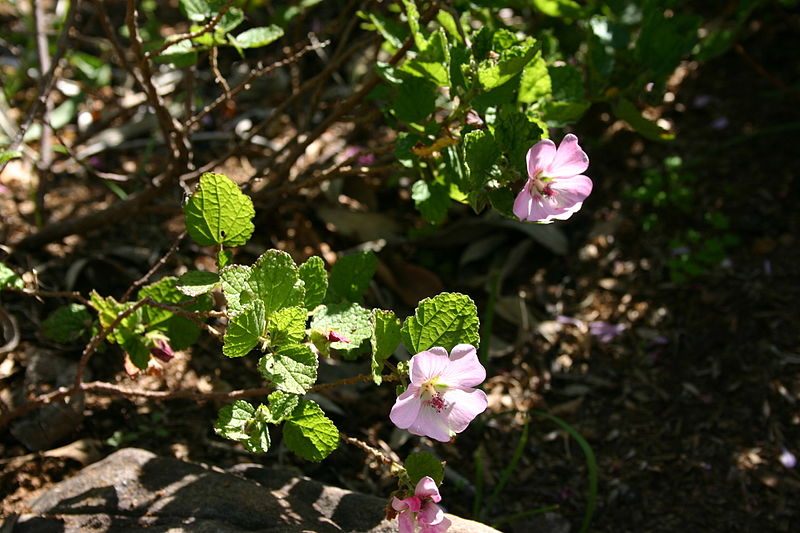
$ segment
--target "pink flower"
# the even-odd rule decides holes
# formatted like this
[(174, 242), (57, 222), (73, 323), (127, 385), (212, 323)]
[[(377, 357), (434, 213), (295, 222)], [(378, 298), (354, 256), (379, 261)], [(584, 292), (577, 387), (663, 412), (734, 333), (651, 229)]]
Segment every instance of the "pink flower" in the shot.
[(425, 476), (416, 485), (414, 495), (401, 500), (395, 497), (392, 501), (392, 508), (399, 512), (398, 518), (400, 533), (415, 533), (419, 527), (422, 533), (442, 533), (450, 527), (451, 521), (445, 517), (443, 512), (437, 503), (441, 501), (441, 497), (435, 482), (431, 477)]
[(340, 342), (349, 343), (351, 342), (348, 338), (341, 334), (333, 330), (329, 330), (326, 337), (329, 342)]
[(550, 223), (556, 219), (565, 220), (580, 209), (584, 200), (591, 193), (593, 185), (591, 179), (581, 174), (588, 168), (589, 160), (587, 155), (578, 144), (578, 138), (572, 134), (567, 134), (558, 148), (551, 140), (545, 139), (535, 144), (527, 153), (527, 166), (529, 179), (514, 201), (513, 212), (519, 219), (537, 222)]
[(425, 435), (441, 442), (448, 442), (454, 435), (463, 431), (475, 417), (487, 408), (488, 402), (486, 395), (483, 391), (473, 388), (481, 383), (486, 377), (486, 371), (479, 362), (475, 348), (467, 344), (459, 344), (453, 348), (450, 355), (441, 347), (434, 347), (413, 356), (410, 362), (411, 385), (398, 397), (390, 413), (390, 418), (395, 425), (416, 435)]

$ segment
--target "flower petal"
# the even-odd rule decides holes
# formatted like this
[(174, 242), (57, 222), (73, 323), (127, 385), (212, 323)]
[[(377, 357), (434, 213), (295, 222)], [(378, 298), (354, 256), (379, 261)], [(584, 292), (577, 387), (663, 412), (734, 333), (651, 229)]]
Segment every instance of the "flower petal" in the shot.
[(582, 175), (572, 177), (554, 180), (551, 183), (551, 189), (556, 193), (554, 199), (556, 206), (562, 210), (562, 212), (553, 214), (553, 218), (566, 219), (581, 208), (582, 203), (591, 192), (593, 187), (591, 179)]
[(545, 170), (546, 177), (570, 177), (578, 175), (584, 172), (589, 167), (589, 160), (588, 156), (580, 147), (578, 143), (578, 138), (572, 134), (567, 134), (562, 141), (557, 150), (554, 157)]
[(390, 413), (390, 419), (396, 426), (402, 429), (406, 429), (410, 427), (417, 418), (422, 405), (419, 396), (419, 387), (412, 383), (407, 390), (397, 397), (396, 401)]
[(410, 362), (410, 372), (411, 382), (416, 385), (420, 385), (426, 381), (439, 376), (449, 363), (449, 359), (446, 350), (442, 349), (433, 351), (435, 348), (427, 351), (423, 351), (413, 356)]
[(531, 179), (519, 194), (515, 200), (513, 211), (516, 216), (522, 220), (547, 223), (552, 222), (553, 216), (563, 212), (563, 209), (558, 207), (554, 199), (542, 197), (539, 193), (530, 194)]
[(552, 163), (557, 153), (556, 146), (554, 142), (548, 139), (544, 139), (533, 146), (527, 153), (526, 158), (528, 174), (532, 179), (541, 171), (552, 165)]
[(420, 533), (442, 533), (446, 532), (448, 528), (453, 524), (448, 518), (444, 517), (439, 523), (435, 524), (421, 524), (421, 528)]
[(427, 436), (441, 442), (449, 442), (451, 438), (450, 431), (443, 414), (428, 405), (423, 405), (419, 412), (417, 417), (413, 424), (406, 429), (414, 435)]
[(451, 353), (450, 364), (442, 371), (440, 382), (451, 387), (472, 387), (478, 385), (484, 381), (486, 377), (486, 371), (479, 361), (476, 350), (473, 346), (466, 344), (460, 344), (453, 348)]
[(457, 389), (449, 389), (443, 393), (443, 398), (450, 409), (447, 415), (447, 424), (453, 432), (458, 433), (463, 432), (472, 420), (486, 409), (488, 405), (488, 399), (486, 395), (483, 391), (474, 389), (469, 390)]
[(444, 513), (439, 506), (432, 502), (426, 502), (422, 507), (418, 515), (418, 520), (421, 524), (436, 525), (443, 521), (444, 517)]
[(414, 533), (416, 528), (415, 526), (416, 518), (411, 512), (406, 511), (402, 513), (398, 516), (399, 529), (399, 533)]
[(430, 476), (425, 476), (419, 480), (415, 488), (415, 496), (422, 498), (429, 498), (434, 502), (438, 503), (442, 499), (435, 481)]

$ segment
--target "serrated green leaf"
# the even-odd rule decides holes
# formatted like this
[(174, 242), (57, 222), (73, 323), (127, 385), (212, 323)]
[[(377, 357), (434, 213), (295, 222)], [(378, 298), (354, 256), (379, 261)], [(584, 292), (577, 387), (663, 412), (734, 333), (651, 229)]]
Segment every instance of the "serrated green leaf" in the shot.
[(371, 369), (373, 380), (377, 385), (381, 385), (382, 379), (381, 375), (383, 368), (383, 362), (392, 355), (402, 340), (400, 320), (395, 316), (394, 312), (380, 309), (372, 309), (372, 315), (373, 331), (370, 339), (372, 352), (371, 361)]
[(456, 345), (461, 343), (470, 344), (477, 347), (479, 340), (479, 322), (476, 305), (468, 296), (458, 293), (442, 293), (434, 297), (425, 299), (420, 302), (413, 316), (409, 316), (405, 321), (401, 330), (404, 342), (409, 352), (415, 354), (435, 346), (440, 346), (449, 351)]
[(434, 480), (437, 486), (442, 483), (444, 474), (444, 468), (442, 462), (428, 452), (423, 452), (412, 453), (407, 458), (404, 465), (409, 476), (411, 486), (415, 486), (424, 477), (429, 476)]
[(268, 340), (271, 346), (280, 346), (285, 344), (298, 343), (304, 339), (306, 331), (306, 323), (308, 316), (307, 310), (302, 307), (289, 307), (278, 310), (270, 316), (267, 325)]
[(226, 176), (220, 174), (206, 173), (201, 176), (199, 185), (183, 208), (186, 219), (187, 231), (196, 243), (203, 246), (212, 246), (221, 244), (227, 246), (240, 246), (246, 243), (252, 234), (254, 227), (251, 221), (255, 214), (251, 199), (241, 192), (236, 184)]
[(260, 301), (255, 301), (252, 305), (248, 307), (242, 312), (232, 318), (224, 336), (223, 354), (229, 357), (241, 357), (246, 355), (261, 342), (265, 332), (266, 325), (266, 321), (263, 303)]
[(365, 251), (343, 256), (333, 265), (330, 277), (330, 292), (344, 300), (357, 302), (361, 301), (377, 268), (377, 259), (374, 253), (370, 251)]
[[(526, 156), (527, 152), (541, 137), (542, 130), (522, 113), (516, 110), (516, 106), (505, 106), (501, 109), (495, 124), (494, 134), (496, 145), (508, 154), (508, 161), (520, 172), (519, 176), (507, 176), (509, 182), (518, 177), (527, 177), (527, 169)], [(503, 184), (508, 183), (501, 180)]]
[(459, 30), (460, 22), (454, 18), (450, 12), (443, 10), (439, 10), (436, 16), (437, 20), (447, 32), (453, 38), (460, 43), (463, 43), (463, 38)]
[(534, 59), (527, 65), (523, 71), (518, 94), (518, 101), (529, 104), (538, 102), (550, 96), (552, 92), (552, 85), (546, 62), (539, 52)]
[[(188, 318), (166, 310), (145, 306), (142, 310), (142, 319), (148, 331), (156, 330), (162, 332), (169, 338), (172, 348), (179, 351), (187, 348), (196, 342), (201, 332), (201, 327)], [(138, 299), (149, 298), (160, 303), (176, 305), (191, 299), (176, 288), (178, 281), (176, 277), (165, 277), (157, 282), (144, 287), (138, 293)], [(183, 310), (193, 312), (204, 312), (211, 309), (212, 303), (210, 296), (206, 294), (196, 298), (196, 302), (180, 306)]]
[(300, 400), (300, 396), (293, 394), (288, 394), (278, 390), (276, 390), (268, 396), (269, 406), (269, 410), (271, 417), (271, 422), (276, 424), (281, 422), (291, 415), (291, 414), (299, 404)]
[(237, 35), (234, 40), (236, 45), (242, 48), (256, 48), (266, 46), (281, 38), (284, 33), (283, 29), (275, 25), (265, 27), (258, 27), (247, 30)]
[(215, 28), (215, 32), (224, 34), (230, 32), (241, 24), (244, 20), (244, 12), (240, 9), (236, 7), (231, 7), (224, 14)]
[(0, 289), (6, 288), (8, 287), (22, 290), (26, 287), (21, 277), (4, 263), (0, 262)]
[(265, 406), (261, 405), (256, 409), (248, 402), (244, 400), (238, 400), (232, 404), (220, 409), (217, 420), (214, 426), (215, 432), (222, 437), (241, 442), (251, 453), (264, 453), (269, 449), (270, 439), (267, 422), (271, 416)]
[(283, 432), (284, 442), (289, 449), (308, 460), (318, 462), (325, 458), (338, 447), (339, 439), (339, 432), (333, 422), (326, 417), (320, 407), (313, 401), (305, 400), (294, 410), (283, 426)]
[(490, 58), (481, 61), (478, 67), (478, 80), (482, 88), (487, 91), (503, 85), (519, 73), (531, 62), (538, 52), (538, 47), (535, 40), (530, 38), (517, 45), (502, 51), (499, 58), (496, 60)]
[(53, 312), (48, 317), (42, 324), (42, 332), (44, 336), (57, 342), (64, 343), (72, 342), (78, 339), (92, 327), (93, 318), (84, 305), (76, 303), (72, 303), (65, 306), (60, 307)]
[(576, 68), (570, 65), (561, 65), (559, 66), (548, 66), (548, 75), (551, 81), (552, 97), (554, 101), (577, 102), (582, 102), (585, 100), (584, 95), (584, 88), (583, 77), (580, 71)]
[(582, 116), (590, 106), (589, 102), (584, 101), (580, 102), (567, 102), (561, 101), (553, 102), (551, 101), (544, 104), (541, 108), (541, 112), (544, 119), (549, 127), (563, 127), (574, 123)]
[(489, 180), (490, 173), (490, 169), (499, 154), (492, 134), (485, 130), (476, 130), (469, 133), (464, 137), (463, 146), (464, 161), (467, 163), (468, 173), (465, 194), (480, 188)]
[(224, 268), (221, 273), (222, 286), (230, 314), (239, 314), (255, 299), (263, 302), (267, 318), (277, 310), (285, 307), (300, 306), (304, 305), (305, 296), (304, 283), (300, 278), (297, 267), (291, 257), (285, 252), (274, 250), (267, 250), (252, 267), (234, 265)]
[(179, 291), (188, 296), (193, 297), (210, 292), (220, 284), (220, 277), (217, 273), (205, 271), (188, 271), (179, 277), (177, 281), (176, 287)]
[(280, 390), (292, 394), (303, 394), (316, 383), (318, 363), (317, 357), (307, 345), (298, 344), (284, 345), (273, 354), (262, 357), (258, 365), (259, 371)]
[(447, 211), (450, 204), (449, 187), (437, 182), (427, 182), (423, 180), (419, 180), (413, 184), (411, 192), (411, 198), (415, 201), (415, 205), (425, 220), (433, 224), (437, 225), (444, 221), (447, 215)]
[(416, 4), (413, 0), (402, 0), (410, 30), (415, 42), (417, 49), (420, 50), (424, 48), (426, 44), (426, 40), (420, 31), (419, 18), (419, 13)]
[[(145, 345), (143, 338), (145, 331), (145, 323), (143, 319), (143, 309), (140, 308), (121, 320), (114, 330), (110, 332), (106, 339), (110, 342), (118, 344), (127, 352), (134, 365), (141, 369), (146, 369), (149, 359), (149, 348)], [(91, 291), (90, 296), (90, 302), (92, 306), (98, 313), (98, 318), (102, 327), (108, 328), (116, 319), (122, 313), (134, 305), (134, 302), (119, 303), (112, 297), (101, 298), (96, 291)]]
[(372, 333), (371, 313), (356, 303), (325, 304), (317, 309), (311, 323), (311, 329), (328, 330), (333, 330), (343, 335), (352, 342), (348, 343), (342, 342), (334, 342), (330, 344), (331, 348), (344, 352), (345, 357), (350, 357), (349, 352), (354, 352), (365, 340), (370, 338)]
[(407, 123), (416, 123), (428, 117), (435, 109), (437, 86), (426, 79), (404, 74), (399, 84), (393, 86), (396, 93), (389, 105), (394, 112), (398, 120)]
[(231, 250), (222, 249), (218, 252), (217, 257), (217, 266), (219, 270), (220, 270), (231, 264), (233, 258), (233, 254)]
[(444, 87), (450, 86), (449, 66), (450, 60), (446, 37), (443, 30), (440, 29), (431, 35), (424, 48), (414, 57), (403, 64), (401, 70), (426, 79), (437, 86)]
[(299, 277), (303, 280), (305, 287), (305, 308), (311, 311), (323, 302), (328, 286), (328, 280), (327, 273), (324, 266), (324, 262), (322, 258), (318, 256), (312, 256), (304, 263), (299, 268)]
[(22, 157), (22, 152), (18, 150), (8, 150), (4, 149), (0, 151), (0, 165), (4, 165), (9, 161), (13, 159)]

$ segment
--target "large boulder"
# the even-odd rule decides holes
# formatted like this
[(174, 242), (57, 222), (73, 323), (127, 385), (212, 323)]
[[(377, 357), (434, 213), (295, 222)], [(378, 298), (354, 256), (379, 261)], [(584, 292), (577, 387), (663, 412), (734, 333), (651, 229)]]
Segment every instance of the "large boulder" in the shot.
[[(34, 513), (20, 515), (11, 531), (18, 533), (78, 532), (143, 533), (223, 533), (356, 532), (387, 533), (397, 531), (397, 522), (384, 520), (386, 500), (326, 485), (287, 471), (250, 464), (239, 465), (226, 472), (170, 458), (159, 457), (143, 449), (128, 448), (116, 452), (48, 490), (29, 504)], [(494, 529), (479, 523), (448, 515), (452, 522), (450, 533), (497, 533)]]

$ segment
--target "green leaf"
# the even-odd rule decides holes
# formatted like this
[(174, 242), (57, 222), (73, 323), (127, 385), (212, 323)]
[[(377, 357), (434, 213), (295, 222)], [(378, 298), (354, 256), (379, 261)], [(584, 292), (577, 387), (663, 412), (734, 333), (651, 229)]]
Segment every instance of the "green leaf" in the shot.
[(499, 58), (496, 60), (490, 58), (481, 61), (478, 67), (478, 80), (482, 88), (487, 91), (503, 85), (523, 70), (534, 58), (538, 52), (539, 48), (534, 39), (529, 38), (517, 45), (502, 51)]
[(350, 343), (340, 342), (331, 342), (330, 347), (344, 352), (346, 357), (350, 356), (347, 352), (353, 352), (366, 340), (372, 336), (371, 313), (356, 303), (325, 304), (317, 309), (311, 323), (311, 329), (333, 330), (343, 335), (351, 341)]
[(444, 473), (444, 468), (443, 463), (430, 453), (424, 451), (411, 454), (407, 458), (404, 465), (409, 476), (411, 485), (415, 486), (423, 477), (428, 476), (434, 480), (437, 486), (442, 484)]
[(433, 181), (429, 183), (423, 180), (419, 180), (412, 185), (411, 196), (415, 203), (416, 208), (419, 210), (425, 220), (433, 224), (437, 225), (444, 221), (447, 215), (448, 208), (450, 205), (449, 188), (441, 183)]
[(241, 48), (256, 48), (266, 46), (281, 38), (284, 33), (283, 29), (275, 25), (271, 25), (267, 27), (260, 27), (252, 28), (241, 33), (234, 38), (235, 44)]
[[(509, 154), (509, 161), (520, 173), (520, 177), (527, 177), (526, 152), (541, 138), (542, 130), (522, 113), (516, 110), (516, 106), (505, 106), (501, 109), (495, 124), (494, 135), (497, 147), (502, 147), (503, 151)], [(514, 181), (515, 176), (510, 176), (510, 181)]]
[(370, 251), (365, 251), (344, 256), (338, 259), (332, 268), (330, 279), (330, 290), (337, 296), (344, 300), (357, 302), (361, 301), (377, 268), (377, 259), (374, 253)]
[(299, 268), (299, 275), (305, 286), (305, 308), (311, 311), (323, 302), (328, 286), (328, 280), (323, 259), (318, 256), (312, 256), (304, 263)]
[[(142, 320), (147, 326), (147, 330), (155, 330), (163, 332), (169, 339), (173, 349), (179, 351), (187, 348), (196, 342), (201, 332), (201, 327), (188, 318), (162, 309), (146, 306), (142, 310)], [(174, 277), (165, 277), (158, 281), (142, 288), (138, 294), (138, 299), (149, 298), (160, 303), (176, 305), (191, 299), (177, 289), (178, 280)], [(201, 295), (195, 303), (180, 306), (183, 310), (193, 312), (204, 312), (211, 309), (212, 303), (210, 295)]]
[(307, 345), (297, 344), (284, 345), (272, 355), (267, 355), (261, 358), (258, 365), (260, 372), (280, 390), (292, 394), (304, 394), (313, 386), (317, 378), (318, 361), (316, 356)]
[(243, 194), (235, 183), (222, 174), (205, 173), (201, 176), (199, 185), (183, 208), (188, 232), (194, 241), (201, 246), (213, 246), (221, 244), (227, 246), (240, 246), (246, 243), (252, 234), (254, 227), (251, 221), (255, 213), (251, 199)]
[(158, 55), (153, 58), (156, 63), (171, 63), (180, 68), (196, 64), (197, 60), (197, 54), (191, 41), (189, 40), (184, 40), (171, 45)]
[(427, 41), (420, 31), (419, 20), (419, 13), (416, 4), (413, 0), (401, 0), (405, 9), (408, 23), (418, 51), (424, 49)]
[(8, 150), (4, 149), (0, 151), (0, 166), (5, 164), (9, 161), (13, 159), (22, 157), (22, 152), (18, 150)]
[(313, 401), (305, 400), (294, 410), (283, 426), (283, 434), (284, 442), (289, 449), (308, 460), (318, 462), (325, 458), (338, 447), (339, 439), (339, 432), (333, 422), (326, 417), (318, 405)]
[(220, 409), (214, 428), (216, 433), (225, 438), (241, 442), (247, 450), (253, 453), (264, 453), (269, 449), (270, 439), (267, 422), (270, 418), (270, 413), (264, 405), (260, 405), (257, 409), (245, 400), (237, 400), (234, 404), (226, 406)]
[(573, 66), (567, 65), (549, 66), (547, 71), (551, 81), (553, 100), (559, 101), (580, 102), (584, 100), (584, 87), (583, 78), (581, 72)]
[(214, 30), (218, 34), (224, 34), (230, 32), (241, 24), (244, 20), (244, 12), (240, 9), (236, 7), (232, 7), (227, 10)]
[(629, 123), (634, 129), (644, 137), (651, 140), (660, 141), (672, 140), (674, 136), (654, 122), (644, 117), (633, 103), (621, 97), (613, 107), (614, 113), (617, 117), (622, 119)]
[(468, 296), (458, 293), (442, 293), (434, 297), (421, 300), (413, 316), (409, 316), (405, 321), (402, 328), (403, 340), (409, 352), (415, 354), (435, 346), (440, 346), (449, 351), (456, 345), (462, 343), (471, 344), (477, 348), (479, 341), (479, 322), (476, 305)]
[(235, 315), (241, 312), (253, 301), (257, 299), (263, 302), (267, 318), (278, 309), (304, 305), (305, 296), (304, 283), (300, 278), (297, 267), (289, 254), (276, 250), (269, 250), (260, 256), (252, 267), (234, 265), (224, 268), (221, 273), (222, 287), (230, 313)]
[(186, 295), (193, 297), (210, 292), (220, 284), (220, 278), (217, 273), (205, 271), (188, 271), (179, 277), (177, 281), (176, 288), (181, 292)]
[(268, 339), (271, 346), (280, 346), (284, 344), (296, 343), (302, 341), (305, 336), (306, 330), (306, 323), (308, 316), (306, 309), (302, 307), (288, 307), (278, 310), (270, 316), (267, 326)]
[(64, 343), (72, 342), (80, 338), (83, 334), (91, 329), (93, 318), (84, 305), (76, 303), (72, 303), (65, 306), (61, 306), (48, 316), (48, 317), (42, 324), (42, 332), (44, 336), (57, 342)]
[(202, 22), (212, 15), (212, 10), (208, 3), (204, 0), (180, 0), (179, 5), (182, 12), (190, 21), (197, 22)]
[(546, 62), (541, 54), (537, 54), (533, 61), (528, 64), (523, 71), (519, 89), (518, 98), (518, 102), (530, 104), (538, 102), (550, 96), (552, 92), (552, 85)]
[(450, 60), (446, 37), (443, 30), (441, 29), (433, 33), (423, 49), (413, 58), (405, 62), (401, 68), (404, 71), (426, 79), (437, 86), (443, 87), (450, 86), (449, 67)]
[(437, 93), (437, 86), (425, 79), (406, 74), (399, 85), (395, 85), (396, 95), (390, 104), (398, 120), (408, 123), (418, 122), (427, 117), (434, 111)]
[(247, 308), (241, 313), (232, 318), (225, 333), (223, 348), (223, 354), (230, 358), (245, 356), (263, 340), (266, 324), (263, 304), (259, 301), (255, 301), (251, 306)]
[(381, 375), (383, 367), (383, 362), (390, 357), (401, 342), (401, 327), (400, 320), (395, 316), (394, 312), (380, 309), (372, 309), (372, 319), (373, 327), (372, 334), (370, 339), (372, 352), (371, 361), (371, 369), (373, 380), (379, 386), (382, 381)]
[(441, 25), (458, 43), (464, 43), (462, 36), (459, 31), (460, 22), (454, 18), (450, 12), (443, 10), (439, 10), (436, 16), (437, 20)]
[(580, 102), (553, 101), (545, 103), (541, 108), (542, 115), (546, 123), (549, 127), (563, 127), (575, 123), (586, 111), (589, 107), (589, 102), (583, 101)]
[(220, 270), (231, 264), (233, 258), (233, 254), (231, 250), (221, 249), (217, 255), (217, 265)]
[(277, 389), (268, 396), (269, 405), (269, 409), (271, 417), (271, 422), (276, 424), (281, 422), (291, 415), (291, 414), (299, 404), (301, 398), (297, 395), (285, 393)]
[(573, 0), (533, 0), (535, 7), (545, 14), (552, 17), (577, 19), (581, 17), (583, 13), (583, 9), (582, 6)]
[(489, 175), (490, 169), (499, 154), (492, 134), (485, 130), (476, 130), (469, 133), (464, 137), (463, 146), (464, 159), (467, 164), (468, 172), (469, 176), (465, 184), (468, 189), (463, 191), (467, 193), (480, 188), (489, 180)]
[(24, 280), (6, 265), (0, 261), (0, 289), (9, 287), (21, 290), (25, 288)]
[(653, 8), (648, 10), (635, 48), (638, 59), (657, 73), (664, 75), (668, 75), (677, 67), (684, 55), (689, 53), (697, 42), (697, 30), (701, 22), (700, 18), (692, 15), (677, 13), (668, 18), (664, 16), (663, 10)]
[[(145, 331), (145, 324), (143, 320), (144, 309), (140, 308), (121, 320), (114, 330), (110, 332), (106, 339), (110, 342), (119, 344), (128, 354), (133, 364), (141, 369), (146, 369), (150, 357), (149, 348), (145, 345), (143, 338)], [(98, 313), (100, 325), (105, 328), (109, 327), (119, 315), (134, 305), (134, 302), (119, 303), (112, 297), (103, 298), (95, 291), (91, 291), (90, 298), (91, 305)]]

